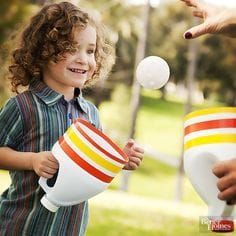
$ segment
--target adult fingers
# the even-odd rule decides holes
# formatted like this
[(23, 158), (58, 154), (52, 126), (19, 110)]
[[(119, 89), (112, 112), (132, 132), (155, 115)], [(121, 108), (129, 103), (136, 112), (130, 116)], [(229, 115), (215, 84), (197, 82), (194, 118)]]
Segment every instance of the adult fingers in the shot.
[(193, 10), (193, 14), (195, 17), (204, 18), (204, 13), (202, 11), (196, 10), (194, 12)]
[(221, 192), (233, 185), (236, 184), (236, 176), (233, 174), (229, 174), (221, 178), (217, 181), (217, 186), (218, 188)]
[(217, 163), (213, 166), (212, 170), (213, 174), (217, 176), (219, 178), (220, 178), (224, 176), (229, 172), (229, 166), (227, 161), (222, 161)]
[(203, 23), (202, 24), (195, 26), (191, 28), (187, 31), (184, 34), (184, 38), (187, 39), (191, 39), (196, 38), (200, 36), (211, 32), (209, 32), (209, 26), (208, 28), (207, 24)]
[(184, 2), (185, 2), (186, 5), (192, 7), (196, 8), (200, 10), (204, 10), (208, 9), (209, 4), (204, 3), (204, 1), (196, 0), (180, 0)]
[(225, 190), (221, 192), (218, 194), (218, 198), (221, 200), (225, 200), (229, 202), (234, 202), (236, 199), (236, 184), (233, 185)]
[(197, 2), (193, 0), (180, 0), (184, 2), (186, 2), (184, 3), (188, 6), (194, 7), (197, 7)]

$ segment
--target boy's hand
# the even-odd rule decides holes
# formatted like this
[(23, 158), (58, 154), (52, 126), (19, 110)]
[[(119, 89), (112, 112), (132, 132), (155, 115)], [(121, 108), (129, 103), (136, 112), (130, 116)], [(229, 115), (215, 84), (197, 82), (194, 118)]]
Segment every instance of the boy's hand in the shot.
[(144, 149), (137, 145), (134, 140), (130, 139), (126, 144), (123, 150), (126, 154), (128, 156), (129, 160), (125, 165), (123, 169), (128, 170), (134, 170), (138, 168), (143, 158), (144, 150)]
[(53, 176), (57, 171), (59, 167), (59, 166), (58, 162), (52, 154), (51, 152), (47, 151), (43, 152), (35, 153), (34, 154), (32, 157), (32, 167), (38, 176), (44, 177), (48, 179), (48, 178), (52, 178)]

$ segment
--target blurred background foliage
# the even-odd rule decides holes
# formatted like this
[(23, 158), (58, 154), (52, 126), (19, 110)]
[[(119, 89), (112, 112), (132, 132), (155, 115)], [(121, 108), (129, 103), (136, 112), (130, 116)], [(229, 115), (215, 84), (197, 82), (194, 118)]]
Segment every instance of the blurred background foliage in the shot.
[[(114, 197), (110, 192), (99, 200), (92, 201), (91, 223), (89, 228), (88, 235), (119, 235), (125, 232), (129, 235), (198, 235), (198, 220), (199, 214), (206, 214), (203, 202), (194, 191), (187, 178), (184, 178), (181, 208), (186, 216), (181, 215), (181, 211), (174, 203), (176, 188), (181, 188), (176, 182), (179, 161), (182, 157), (182, 121), (187, 100), (186, 87), (187, 72), (191, 55), (189, 48), (190, 41), (183, 40), (183, 32), (193, 24), (191, 13), (178, 1), (164, 0), (156, 7), (151, 7), (148, 22), (146, 49), (146, 56), (156, 55), (164, 58), (170, 66), (171, 72), (170, 81), (164, 89), (153, 91), (142, 89), (140, 107), (137, 119), (136, 137), (140, 143), (166, 154), (174, 159), (172, 164), (168, 164), (156, 158), (151, 158), (147, 152), (141, 168), (134, 173), (130, 183), (129, 192), (133, 198), (120, 193)], [(110, 37), (116, 45), (116, 63), (108, 79), (98, 82), (94, 88), (88, 89), (83, 93), (99, 107), (101, 117), (105, 132), (121, 144), (128, 138), (131, 121), (130, 107), (131, 91), (134, 76), (136, 51), (139, 36), (142, 32), (142, 17), (143, 5), (134, 5), (125, 0), (81, 0), (72, 2), (89, 9), (107, 25), (110, 31)], [(205, 107), (226, 105), (235, 106), (236, 102), (236, 44), (233, 38), (205, 36), (195, 40), (197, 59), (195, 67), (194, 90), (202, 95), (202, 99), (194, 101), (192, 105), (196, 109)], [(0, 0), (0, 108), (7, 98), (12, 95), (7, 77), (11, 52), (17, 45), (18, 34), (29, 19), (44, 3), (57, 1), (33, 0)], [(2, 172), (0, 193), (9, 183), (9, 178)], [(110, 187), (111, 191), (118, 190), (123, 176), (119, 176)], [(116, 198), (125, 203), (123, 206), (115, 203)], [(137, 210), (127, 210), (130, 206), (135, 207)], [(144, 207), (140, 207), (140, 198)], [(187, 212), (193, 212), (190, 217)], [(105, 206), (104, 199), (108, 201)], [(131, 202), (137, 202), (137, 206)]]
[[(129, 87), (132, 83), (134, 68), (134, 61), (138, 35), (141, 28), (140, 26), (142, 22), (141, 13), (143, 6), (127, 4), (129, 2), (122, 0), (119, 1), (115, 0), (110, 1), (102, 0), (86, 1), (80, 0), (79, 4), (84, 7), (94, 9), (111, 31), (111, 38), (116, 44), (116, 51), (117, 59), (111, 75), (107, 81), (103, 85), (103, 90), (99, 95), (99, 101), (103, 101), (109, 98), (116, 85), (121, 83)], [(182, 34), (192, 22), (190, 12), (185, 9), (183, 5), (174, 1), (164, 1), (157, 7), (152, 7), (150, 13), (149, 20), (146, 56), (151, 55), (158, 55), (164, 58), (168, 62), (171, 67), (171, 81), (175, 83), (184, 83), (186, 71), (188, 64), (188, 41), (183, 40)], [(236, 75), (236, 67), (234, 66), (236, 61), (236, 45), (233, 39), (222, 37), (209, 37), (199, 39), (198, 55), (196, 79), (198, 86), (204, 93), (205, 99), (213, 96), (229, 105), (235, 105)], [(52, 2), (54, 1), (32, 0), (0, 0), (0, 56), (1, 68), (0, 77), (1, 83), (0, 87), (1, 97), (0, 105), (6, 99), (5, 95), (9, 93), (9, 88), (5, 86), (8, 58), (9, 53), (16, 45), (14, 39), (25, 23), (36, 10), (45, 2)], [(94, 93), (89, 93), (92, 97)]]

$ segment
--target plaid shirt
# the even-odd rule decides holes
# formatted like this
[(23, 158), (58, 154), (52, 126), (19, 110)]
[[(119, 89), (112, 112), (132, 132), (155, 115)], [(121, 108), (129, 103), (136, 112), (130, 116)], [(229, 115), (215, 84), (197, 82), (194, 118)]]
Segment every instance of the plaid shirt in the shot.
[[(20, 152), (34, 152), (49, 151), (60, 136), (62, 136), (70, 124), (72, 119), (79, 117), (85, 118), (95, 125), (99, 129), (101, 129), (98, 112), (95, 106), (83, 98), (81, 94), (73, 100), (69, 102), (65, 100), (63, 95), (57, 93), (48, 87), (42, 81), (34, 81), (30, 86), (28, 90), (8, 100), (5, 105), (0, 111), (0, 147), (9, 147)], [(34, 171), (13, 171), (9, 171), (12, 183), (9, 187), (0, 197), (0, 236), (24, 236), (44, 236), (48, 235), (57, 236), (65, 236), (84, 235), (88, 220), (88, 206), (87, 201), (74, 206), (62, 207), (55, 213), (50, 212), (41, 205), (40, 200), (44, 193), (42, 189), (38, 184), (38, 177)]]

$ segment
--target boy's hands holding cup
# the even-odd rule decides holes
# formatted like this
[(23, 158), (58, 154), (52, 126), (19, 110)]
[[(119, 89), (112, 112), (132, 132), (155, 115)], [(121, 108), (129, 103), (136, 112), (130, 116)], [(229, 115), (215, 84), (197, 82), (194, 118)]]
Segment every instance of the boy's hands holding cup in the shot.
[[(58, 161), (56, 159), (49, 150), (44, 152), (35, 153), (32, 157), (32, 167), (38, 176), (43, 177), (48, 179), (53, 177), (54, 175), (57, 171), (59, 167)], [(131, 138), (126, 144), (123, 150), (126, 154), (128, 156), (129, 160), (125, 165), (123, 169), (128, 170), (135, 170), (139, 167), (142, 160), (143, 159), (144, 149), (137, 145), (135, 141)]]
[(54, 157), (50, 151), (43, 151), (45, 152), (34, 153), (34, 155), (32, 157), (32, 167), (38, 176), (43, 177), (48, 179), (53, 177), (53, 176), (57, 171), (59, 167), (59, 164), (55, 157)]
[(125, 165), (123, 169), (128, 170), (136, 170), (139, 166), (143, 158), (144, 150), (144, 149), (137, 145), (133, 139), (129, 139), (131, 140), (128, 140), (123, 150), (127, 156), (128, 156), (129, 160)]

